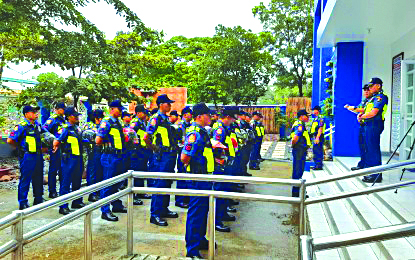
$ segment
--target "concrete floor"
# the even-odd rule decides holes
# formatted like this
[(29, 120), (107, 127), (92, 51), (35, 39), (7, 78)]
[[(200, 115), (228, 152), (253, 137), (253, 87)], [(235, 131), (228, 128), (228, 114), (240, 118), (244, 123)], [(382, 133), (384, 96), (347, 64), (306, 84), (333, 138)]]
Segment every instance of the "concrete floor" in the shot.
[[(236, 213), (237, 221), (227, 223), (232, 229), (232, 233), (224, 233), (216, 232), (218, 247), (216, 251), (217, 259), (296, 259), (298, 246), (297, 239), (298, 225), (297, 210), (290, 205), (284, 204), (274, 204), (259, 202), (241, 202)], [(170, 205), (170, 209), (179, 213), (179, 219), (168, 219), (169, 227), (159, 227), (149, 223), (149, 208), (150, 200), (145, 200), (145, 206), (136, 206), (134, 212), (134, 252), (138, 254), (145, 254), (167, 256), (173, 259), (185, 256), (185, 244), (184, 237), (185, 233), (186, 213), (183, 209)], [(83, 218), (69, 224), (29, 244), (24, 247), (25, 259), (83, 259)], [(94, 210), (93, 215), (93, 245), (94, 259), (118, 259), (126, 253), (126, 232), (127, 218), (126, 214), (118, 214), (120, 221), (112, 223), (100, 219), (100, 210)], [(286, 163), (266, 161), (261, 164), (261, 171), (250, 171), (256, 177), (290, 178), (291, 174), (291, 167)], [(60, 217), (56, 208), (32, 216), (24, 222), (25, 233)], [(16, 191), (8, 190), (0, 190), (0, 217), (4, 217), (17, 207)], [(245, 191), (251, 193), (268, 194), (286, 196), (290, 196), (290, 188), (281, 186), (261, 185), (247, 185)], [(11, 233), (10, 228), (0, 232), (0, 245), (7, 241)], [(201, 251), (203, 255), (207, 257), (207, 251)], [(12, 259), (10, 255), (3, 259)], [(172, 196), (171, 205), (175, 204)]]

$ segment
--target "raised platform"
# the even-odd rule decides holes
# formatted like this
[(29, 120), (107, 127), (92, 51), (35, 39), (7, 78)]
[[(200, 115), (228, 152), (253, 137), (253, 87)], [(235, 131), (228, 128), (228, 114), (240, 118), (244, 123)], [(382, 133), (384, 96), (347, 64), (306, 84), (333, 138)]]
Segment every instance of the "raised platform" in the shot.
[[(322, 237), (382, 227), (415, 221), (415, 186), (403, 187), (396, 193), (392, 190), (327, 202), (307, 206), (307, 228), (312, 237)], [(415, 259), (415, 236), (397, 239), (324, 251), (316, 253), (316, 259)], [(352, 178), (331, 183), (323, 184), (307, 188), (307, 194), (312, 197), (362, 189), (371, 185), (361, 181), (361, 178)], [(358, 163), (359, 158), (338, 157), (332, 162), (324, 162), (324, 171), (305, 172), (304, 178), (308, 179), (345, 173)], [(383, 173), (383, 182), (374, 185), (377, 186), (399, 182), (402, 169), (395, 169)], [(403, 180), (415, 179), (415, 173), (406, 171)], [(386, 156), (383, 161), (387, 161)]]

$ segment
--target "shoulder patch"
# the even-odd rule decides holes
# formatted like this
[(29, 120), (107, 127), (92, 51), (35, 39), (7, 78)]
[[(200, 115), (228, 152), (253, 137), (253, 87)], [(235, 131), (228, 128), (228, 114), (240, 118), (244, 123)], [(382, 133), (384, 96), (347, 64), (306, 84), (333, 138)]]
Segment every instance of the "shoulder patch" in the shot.
[(220, 129), (217, 129), (216, 133), (218, 134), (222, 134), (223, 132), (222, 128), (218, 128)]
[(152, 126), (155, 126), (157, 122), (156, 118), (152, 118), (150, 122), (151, 127)]
[(63, 130), (63, 128), (61, 128), (58, 130), (58, 134), (62, 134)]
[(51, 118), (56, 118), (57, 116), (58, 115), (55, 114), (51, 115)]
[(301, 125), (298, 126), (298, 131), (302, 132), (303, 130), (303, 126)]
[(185, 148), (186, 151), (191, 151), (192, 147), (190, 145), (186, 145)]
[(104, 117), (103, 121), (104, 120), (109, 120), (111, 118), (109, 117)]
[(14, 131), (17, 131), (19, 127), (16, 125), (14, 129)]
[(102, 122), (100, 125), (100, 128), (105, 128), (106, 126), (106, 122)]
[(189, 144), (190, 143), (194, 143), (196, 140), (196, 135), (195, 134), (191, 134), (188, 139)]
[(377, 96), (377, 101), (380, 101), (378, 102), (382, 101), (382, 97), (381, 96)]
[(53, 120), (52, 119), (48, 119), (46, 122), (46, 124), (48, 124), (52, 123)]

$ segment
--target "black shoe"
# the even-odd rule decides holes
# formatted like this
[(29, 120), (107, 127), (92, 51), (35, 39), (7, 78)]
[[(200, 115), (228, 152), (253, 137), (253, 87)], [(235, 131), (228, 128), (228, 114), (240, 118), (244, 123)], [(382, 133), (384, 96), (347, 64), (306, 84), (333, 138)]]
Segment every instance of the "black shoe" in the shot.
[(115, 213), (127, 213), (127, 208), (123, 206), (121, 207), (123, 208), (114, 209), (113, 207), (112, 212)]
[(237, 187), (241, 189), (244, 189), (245, 187), (245, 185), (243, 184), (237, 184)]
[(166, 218), (178, 218), (178, 214), (175, 212), (169, 211), (166, 213), (161, 215), (161, 217)]
[(22, 204), (19, 206), (19, 210), (23, 210), (30, 207), (29, 206), (28, 204)]
[(230, 204), (232, 205), (230, 206), (236, 206), (240, 204), (238, 201), (231, 200)]
[[(299, 192), (292, 192), (292, 197), (298, 197), (299, 199)], [(305, 195), (305, 198), (309, 198), (309, 196), (307, 195)]]
[(222, 224), (217, 225), (215, 226), (215, 230), (221, 232), (229, 232), (231, 231), (230, 227), (226, 226)]
[(248, 169), (253, 170), (260, 170), (260, 168), (258, 167), (251, 167)]
[(352, 167), (351, 170), (354, 171), (362, 169), (361, 167), (355, 166), (357, 167)]
[(311, 166), (313, 167), (309, 167), (313, 170), (323, 170), (323, 168), (319, 167)]
[(143, 205), (144, 204), (143, 201), (138, 198), (134, 198), (133, 203), (133, 205)]
[(150, 223), (160, 226), (168, 226), (168, 225), (167, 221), (163, 219), (160, 217), (153, 217), (153, 215), (150, 219)]
[(72, 203), (71, 208), (75, 209), (79, 209), (85, 207), (86, 205), (82, 202), (78, 203), (74, 203), (76, 204)]
[(150, 199), (153, 197), (151, 195), (145, 194), (137, 194), (136, 196), (141, 199)]
[(59, 196), (57, 192), (51, 192), (53, 193), (49, 193), (49, 198), (54, 199), (52, 198), (57, 198)]
[(112, 212), (107, 212), (109, 213), (102, 213), (101, 218), (105, 220), (114, 222), (118, 221), (118, 217), (113, 214)]
[(237, 209), (232, 207), (227, 207), (226, 211), (227, 209), (227, 212), (236, 213), (237, 211)]
[(205, 259), (198, 253), (194, 254), (187, 254), (186, 257), (193, 259)]
[(101, 199), (100, 198), (98, 195), (96, 195), (90, 194), (88, 198), (88, 201), (91, 202), (95, 202)]
[(182, 208), (189, 208), (189, 205), (183, 202), (177, 202), (176, 201), (175, 206)]
[(236, 217), (234, 216), (228, 215), (230, 214), (225, 214), (222, 219), (222, 221), (236, 221)]
[(68, 208), (60, 208), (59, 210), (59, 214), (66, 215), (70, 214), (71, 212), (72, 211)]
[(380, 176), (376, 179), (377, 178), (372, 176), (368, 177), (366, 176), (361, 180), (364, 182), (369, 183), (373, 183), (373, 182), (377, 183), (381, 183), (382, 181), (382, 176)]
[(249, 173), (245, 173), (244, 176), (248, 176), (251, 177), (253, 175)]
[(262, 158), (258, 161), (263, 162), (266, 160)]
[(34, 199), (33, 206), (40, 204), (46, 201), (43, 197), (39, 198)]
[[(200, 242), (199, 249), (200, 250), (208, 250), (209, 248), (209, 241), (207, 240), (203, 240)], [(215, 243), (215, 249), (217, 249), (217, 243)]]

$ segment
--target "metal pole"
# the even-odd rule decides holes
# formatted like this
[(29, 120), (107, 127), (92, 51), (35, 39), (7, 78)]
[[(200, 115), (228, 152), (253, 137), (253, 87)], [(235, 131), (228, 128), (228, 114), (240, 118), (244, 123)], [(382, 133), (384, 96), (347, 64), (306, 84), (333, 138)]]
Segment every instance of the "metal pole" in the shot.
[(85, 260), (92, 260), (92, 211), (86, 214), (84, 220), (84, 250)]
[(19, 210), (20, 211), (15, 211), (19, 219), (19, 221), (13, 225), (12, 231), (16, 241), (18, 243), (15, 250), (12, 255), (12, 260), (23, 260), (23, 243), (24, 245), (23, 236), (23, 212)]
[(300, 260), (311, 260), (313, 259), (312, 240), (310, 236), (302, 235), (301, 237), (300, 235), (300, 240), (301, 256)]
[(300, 194), (300, 213), (299, 211), (300, 216), (299, 220), (300, 224), (300, 228), (299, 232), (300, 236), (305, 234), (305, 228), (304, 230), (305, 224), (304, 226), (305, 220), (305, 192), (305, 180), (303, 179), (301, 179)]
[(215, 226), (216, 200), (214, 196), (210, 194), (209, 199), (209, 219), (208, 217), (209, 235), (208, 233), (209, 244), (208, 259), (210, 260), (214, 260), (215, 254)]
[(133, 182), (134, 178), (132, 176), (132, 172), (131, 170), (131, 174), (128, 180), (128, 188), (130, 189), (130, 193), (128, 194), (127, 205), (128, 209), (127, 216), (127, 256), (132, 256), (133, 254), (133, 198), (134, 194), (132, 190), (133, 186)]

